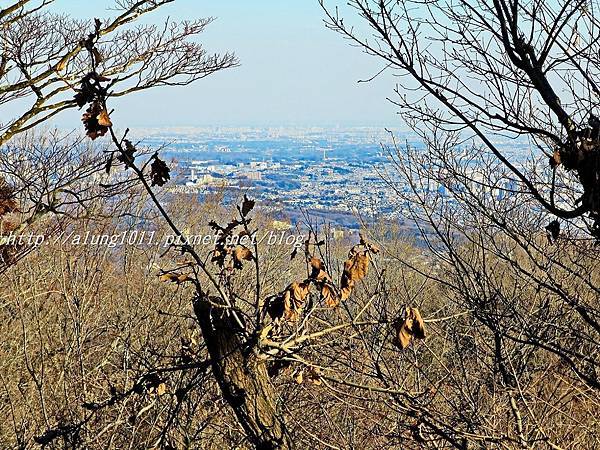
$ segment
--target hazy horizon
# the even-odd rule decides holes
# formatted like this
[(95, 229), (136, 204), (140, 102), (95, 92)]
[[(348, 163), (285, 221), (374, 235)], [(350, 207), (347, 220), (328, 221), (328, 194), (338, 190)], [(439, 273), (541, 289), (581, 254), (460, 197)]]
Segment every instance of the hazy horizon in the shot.
[[(125, 100), (113, 99), (115, 121), (132, 127), (181, 126), (257, 126), (342, 127), (365, 126), (398, 127), (403, 123), (386, 97), (393, 96), (394, 80), (390, 73), (383, 73), (370, 83), (357, 83), (372, 77), (382, 69), (381, 63), (356, 49), (340, 36), (326, 28), (323, 22), (324, 15), (317, 1), (292, 1), (282, 4), (273, 0), (257, 0), (250, 5), (242, 0), (223, 2), (209, 2), (205, 0), (181, 0), (162, 8), (146, 20), (159, 24), (166, 19), (179, 20), (211, 16), (216, 19), (199, 38), (209, 53), (230, 51), (236, 53), (240, 61), (239, 67), (217, 73), (190, 86), (153, 89), (129, 96)], [(113, 2), (103, 0), (92, 5), (74, 0), (57, 0), (52, 9), (82, 18), (114, 16), (115, 11), (106, 11)], [(81, 111), (69, 111), (55, 122), (62, 128), (77, 127)], [(169, 104), (174, 107), (164, 114)]]

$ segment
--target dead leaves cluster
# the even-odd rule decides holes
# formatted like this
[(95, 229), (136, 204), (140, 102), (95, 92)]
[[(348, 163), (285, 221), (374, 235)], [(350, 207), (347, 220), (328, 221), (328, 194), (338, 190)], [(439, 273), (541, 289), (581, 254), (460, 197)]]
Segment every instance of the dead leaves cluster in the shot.
[[(82, 78), (80, 82), (80, 86), (73, 99), (79, 108), (89, 105), (85, 113), (83, 114), (82, 119), (87, 135), (90, 139), (94, 140), (105, 135), (112, 125), (106, 106), (106, 99), (108, 95), (108, 87), (102, 84), (111, 80), (99, 74), (96, 71), (98, 65), (103, 59), (96, 45), (100, 35), (101, 21), (96, 18), (94, 31), (81, 41), (80, 45), (86, 49), (90, 55), (92, 63), (92, 70)], [(56, 70), (62, 70), (67, 61), (61, 61)]]
[(90, 139), (95, 140), (96, 138), (104, 136), (112, 125), (107, 111), (99, 100), (95, 100), (90, 105), (82, 117), (82, 121), (87, 135)]
[[(355, 285), (367, 275), (370, 262), (370, 254), (379, 252), (379, 248), (367, 242), (361, 234), (359, 244), (352, 247), (349, 253), (348, 259), (344, 264), (344, 268), (339, 289), (334, 283), (332, 279), (325, 269), (325, 265), (321, 259), (311, 255), (309, 251), (310, 245), (305, 245), (306, 258), (311, 270), (308, 278), (301, 282), (292, 283), (280, 294), (267, 301), (267, 311), (273, 320), (279, 320), (291, 322), (297, 321), (306, 305), (311, 285), (315, 287), (326, 306), (332, 308), (337, 307), (341, 301), (348, 299)], [(316, 243), (316, 247), (322, 244)]]
[[(97, 73), (97, 67), (104, 60), (96, 46), (101, 35), (101, 21), (96, 18), (94, 31), (81, 41), (80, 45), (86, 49), (90, 55), (92, 70), (82, 78), (74, 98), (75, 103), (81, 108), (88, 106), (81, 119), (88, 137), (94, 140), (107, 134), (113, 125), (106, 105), (110, 84), (103, 85), (111, 80)], [(165, 185), (170, 179), (170, 167), (155, 154), (151, 157), (150, 172), (150, 182), (152, 187)], [(120, 150), (117, 159), (125, 164), (125, 168), (133, 167), (136, 149), (132, 143), (123, 137), (120, 143), (115, 142)], [(111, 152), (105, 167), (106, 173), (110, 174), (113, 163), (115, 152)]]
[(341, 300), (345, 300), (349, 297), (357, 282), (361, 280), (367, 275), (371, 253), (376, 254), (381, 250), (376, 245), (368, 243), (362, 235), (360, 235), (360, 243), (352, 248), (349, 253), (348, 259), (344, 264), (344, 270), (342, 274), (341, 285)]
[[(241, 220), (233, 219), (225, 227), (218, 225), (215, 221), (211, 221), (209, 225), (218, 235), (213, 252), (212, 262), (222, 269), (230, 272), (235, 269), (242, 270), (244, 261), (252, 261), (255, 257), (251, 250), (244, 245), (237, 243), (244, 237), (248, 237), (248, 233), (246, 230), (252, 219), (246, 217), (254, 208), (255, 202), (244, 195), (244, 200), (242, 204), (238, 209), (241, 216)], [(242, 230), (237, 231), (241, 226), (245, 226)]]
[(600, 242), (600, 190), (597, 183), (600, 178), (600, 118), (590, 113), (588, 120), (588, 124), (570, 132), (567, 141), (558, 145), (549, 158), (549, 165), (555, 171), (560, 165), (567, 171), (575, 171), (584, 193), (576, 202), (581, 204), (583, 213), (588, 213), (593, 222), (590, 232)]
[(103, 86), (102, 83), (109, 82), (111, 79), (98, 74), (94, 70), (85, 75), (80, 82), (80, 87), (74, 97), (74, 99), (79, 108), (81, 108), (86, 105), (98, 101), (102, 101), (106, 98), (108, 91), (107, 87)]
[(335, 286), (333, 283), (331, 278), (325, 270), (325, 266), (321, 260), (315, 257), (311, 257), (309, 261), (312, 269), (310, 280), (313, 281), (320, 292), (323, 300), (327, 306), (332, 307), (339, 305), (339, 296), (337, 295)]
[(349, 258), (344, 264), (344, 270), (342, 274), (341, 285), (341, 299), (346, 300), (350, 295), (356, 283), (365, 277), (368, 273), (369, 255), (367, 251), (356, 251), (352, 250)]
[(267, 312), (273, 320), (279, 319), (290, 322), (296, 322), (299, 318), (305, 306), (310, 289), (310, 282), (304, 281), (306, 282), (294, 282), (287, 287), (283, 292), (271, 300), (267, 305)]

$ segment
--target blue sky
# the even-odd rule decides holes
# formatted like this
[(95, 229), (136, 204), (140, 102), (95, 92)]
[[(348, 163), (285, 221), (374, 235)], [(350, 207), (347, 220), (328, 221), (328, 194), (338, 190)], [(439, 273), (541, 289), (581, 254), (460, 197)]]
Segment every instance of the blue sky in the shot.
[[(200, 39), (210, 52), (231, 50), (240, 58), (241, 67), (218, 73), (185, 88), (162, 88), (136, 94), (118, 105), (117, 117), (132, 126), (271, 126), (288, 125), (354, 126), (361, 125), (399, 127), (401, 123), (393, 106), (385, 98), (393, 95), (394, 79), (390, 74), (384, 74), (371, 83), (356, 83), (360, 79), (369, 78), (382, 68), (380, 62), (364, 54), (324, 26), (322, 10), (316, 0), (177, 0), (152, 16), (152, 21), (160, 21), (166, 18), (185, 19), (212, 16), (217, 18)], [(107, 8), (113, 4), (110, 0), (57, 0), (54, 8), (82, 18), (113, 15)]]

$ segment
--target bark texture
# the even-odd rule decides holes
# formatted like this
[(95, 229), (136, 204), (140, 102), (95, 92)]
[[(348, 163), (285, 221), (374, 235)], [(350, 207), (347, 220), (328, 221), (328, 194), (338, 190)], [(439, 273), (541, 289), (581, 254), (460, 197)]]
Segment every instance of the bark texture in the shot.
[(268, 374), (266, 364), (251, 350), (245, 350), (241, 344), (239, 325), (221, 310), (212, 307), (207, 299), (198, 298), (194, 303), (194, 308), (211, 360), (213, 373), (220, 387), (224, 398), (233, 409), (250, 442), (259, 450), (283, 449), (292, 449), (292, 444), (286, 429), (285, 423), (277, 405), (277, 396)]

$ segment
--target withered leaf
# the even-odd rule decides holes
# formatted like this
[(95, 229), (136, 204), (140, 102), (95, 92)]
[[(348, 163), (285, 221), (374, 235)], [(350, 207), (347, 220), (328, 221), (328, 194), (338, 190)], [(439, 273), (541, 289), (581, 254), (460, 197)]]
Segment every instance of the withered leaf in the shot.
[(105, 165), (105, 168), (106, 174), (110, 174), (111, 169), (113, 164), (114, 157), (114, 153), (111, 153)]
[(312, 270), (311, 277), (313, 278), (317, 278), (319, 273), (325, 269), (324, 264), (319, 258), (315, 257), (311, 257), (309, 260), (310, 266), (311, 264)]
[(344, 285), (342, 282), (341, 293), (341, 299), (342, 301), (348, 299), (351, 293), (354, 286), (353, 282), (348, 283), (350, 284)]
[(99, 120), (101, 113), (105, 112), (103, 107), (99, 102), (95, 101), (90, 106), (83, 115), (82, 118), (86, 132), (87, 136), (94, 140), (99, 137), (104, 136), (108, 131), (108, 126), (101, 124)]
[(368, 242), (364, 237), (362, 233), (359, 233), (360, 240), (360, 244), (358, 245), (361, 245), (367, 248), (371, 252), (376, 254), (380, 252), (380, 248), (376, 245)]
[(162, 282), (175, 282), (175, 283), (179, 282), (178, 277), (178, 275), (173, 273), (166, 273), (159, 276), (159, 281)]
[(212, 255), (211, 261), (220, 267), (223, 267), (225, 263), (225, 259), (227, 255), (227, 253), (224, 248), (220, 247), (216, 247), (212, 252), (213, 256)]
[(98, 123), (101, 126), (107, 127), (111, 127), (112, 125), (110, 118), (106, 109), (103, 109), (97, 117)]
[(362, 252), (354, 252), (348, 260), (344, 264), (344, 270), (342, 274), (341, 285), (341, 299), (346, 300), (350, 295), (355, 283), (365, 277), (368, 271), (369, 259), (369, 255), (367, 251)]
[(97, 90), (91, 82), (91, 73), (82, 78), (81, 87), (74, 97), (79, 109), (88, 103), (92, 103), (95, 99), (98, 93)]
[(556, 219), (552, 221), (545, 227), (545, 228), (549, 234), (548, 238), (550, 242), (551, 243), (557, 240), (560, 234), (560, 223)]
[(557, 148), (556, 150), (554, 150), (553, 154), (549, 159), (549, 163), (551, 168), (555, 168), (559, 166), (561, 163), (561, 156), (560, 152)]
[(253, 259), (253, 255), (251, 251), (246, 247), (241, 245), (234, 248), (233, 254), (234, 268), (239, 269), (243, 268), (243, 261), (250, 261)]
[(237, 220), (233, 220), (227, 224), (225, 228), (219, 227), (222, 231), (222, 235), (221, 238), (224, 239), (232, 233), (238, 226), (242, 225), (242, 222), (241, 222)]
[(101, 63), (104, 59), (102, 55), (97, 48), (93, 47), (92, 51), (96, 65), (97, 64)]
[(244, 199), (241, 210), (242, 216), (245, 217), (251, 212), (255, 205), (255, 201), (250, 199), (245, 195), (244, 194)]
[(288, 287), (288, 291), (291, 295), (291, 299), (293, 300), (295, 306), (298, 308), (302, 307), (307, 296), (309, 292), (309, 283), (305, 282), (298, 283), (294, 282)]
[(80, 108), (89, 103), (98, 102), (104, 99), (107, 93), (107, 87), (103, 87), (100, 83), (111, 80), (94, 72), (90, 72), (83, 77), (81, 81), (81, 85), (74, 98), (77, 104)]
[(189, 274), (180, 274), (169, 272), (163, 274), (159, 276), (159, 281), (162, 282), (170, 282), (180, 284), (186, 282), (192, 281), (195, 279)]
[(312, 257), (309, 261), (312, 268), (310, 278), (315, 280), (317, 287), (320, 289), (321, 295), (327, 306), (332, 307), (339, 305), (339, 299), (331, 282), (331, 278), (324, 269), (325, 269), (324, 263), (318, 258)]
[(345, 264), (345, 269), (348, 273), (350, 278), (354, 281), (359, 281), (367, 275), (369, 262), (369, 257), (368, 253), (357, 253), (349, 260), (350, 264), (348, 265)]
[(194, 278), (188, 274), (182, 274), (177, 277), (177, 283), (180, 284), (185, 282), (189, 282), (194, 280)]
[(124, 139), (123, 144), (124, 142), (124, 148), (123, 152), (118, 155), (117, 158), (119, 161), (125, 164), (127, 169), (135, 160), (135, 155), (136, 149), (134, 145), (128, 139)]
[(424, 322), (418, 309), (412, 307), (403, 309), (404, 310), (402, 315), (394, 322), (394, 326), (396, 333), (394, 344), (401, 349), (405, 349), (410, 343), (413, 338), (420, 339), (425, 339), (425, 333)]
[(167, 387), (165, 383), (161, 383), (157, 386), (156, 387), (155, 392), (157, 396), (161, 396), (165, 394), (167, 390)]
[(154, 159), (151, 165), (151, 170), (150, 174), (151, 180), (151, 186), (161, 186), (165, 185), (170, 178), (170, 170), (166, 163), (155, 155), (153, 159)]
[(274, 320), (281, 319), (292, 322), (297, 321), (304, 306), (307, 295), (308, 297), (310, 282), (294, 282), (287, 287), (281, 294), (270, 299), (268, 306), (268, 313)]
[(321, 293), (326, 305), (331, 308), (338, 306), (340, 302), (340, 298), (336, 294), (335, 290), (328, 282), (324, 282), (321, 288)]

